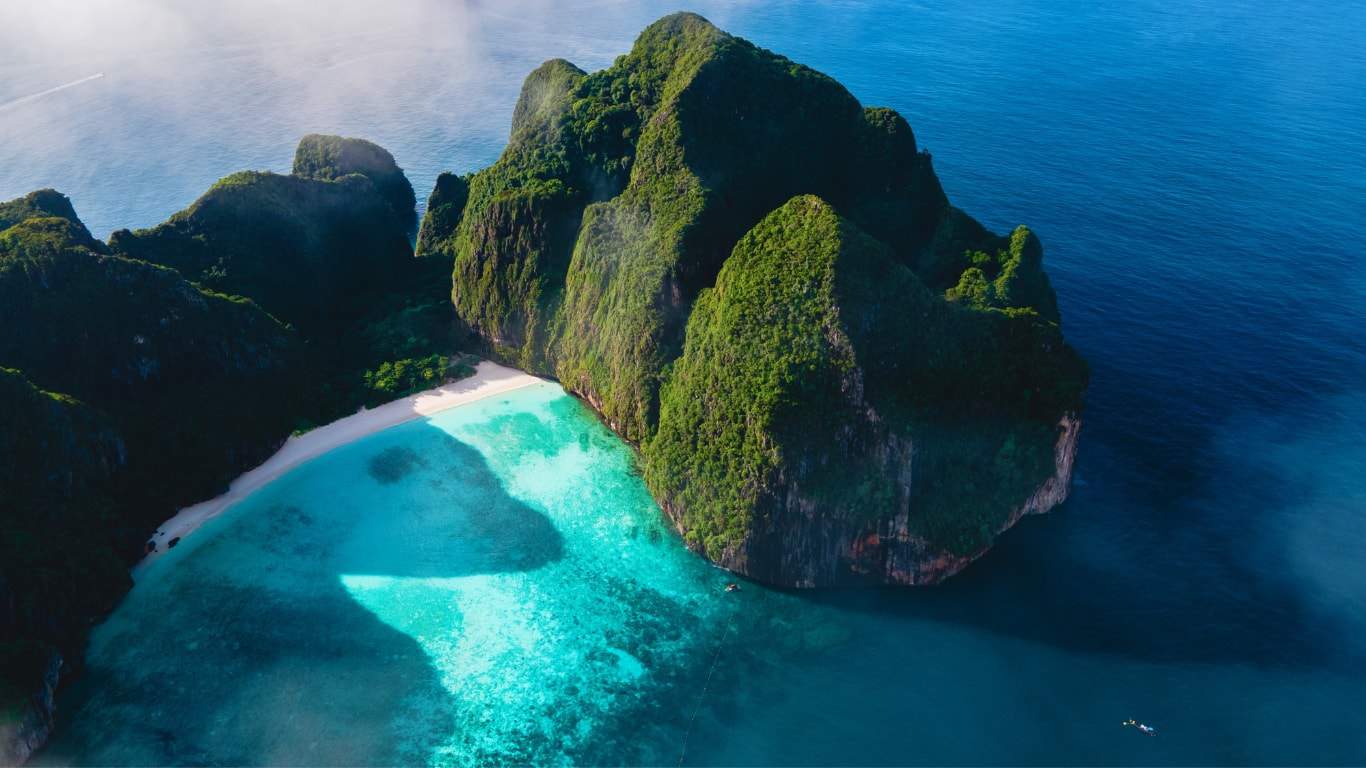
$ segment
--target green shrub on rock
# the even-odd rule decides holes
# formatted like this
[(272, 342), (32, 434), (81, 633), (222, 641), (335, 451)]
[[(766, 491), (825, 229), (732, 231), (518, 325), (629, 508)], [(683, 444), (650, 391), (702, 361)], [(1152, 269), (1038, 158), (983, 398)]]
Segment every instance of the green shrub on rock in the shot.
[(415, 193), (405, 174), (388, 151), (378, 145), (363, 139), (309, 133), (297, 145), (292, 172), (295, 177), (334, 181), (355, 173), (369, 178), (382, 197), (386, 200), (406, 232), (412, 236), (416, 231)]
[(250, 298), (276, 317), (295, 326), (311, 338), (324, 339), (365, 313), (370, 302), (386, 294), (402, 281), (413, 257), (405, 232), (369, 179), (354, 174), (330, 181), (245, 171), (222, 179), (192, 205), (156, 227), (132, 232), (123, 229), (111, 235), (110, 246), (118, 255), (172, 267), (191, 280), (214, 290)]

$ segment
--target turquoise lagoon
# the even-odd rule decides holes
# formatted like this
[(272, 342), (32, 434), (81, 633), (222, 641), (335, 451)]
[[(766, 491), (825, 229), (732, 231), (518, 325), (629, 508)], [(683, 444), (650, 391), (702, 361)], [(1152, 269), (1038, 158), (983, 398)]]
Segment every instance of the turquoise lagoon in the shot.
[[(1060, 569), (1087, 571), (1148, 535), (1060, 513), (1028, 522), (970, 570), (939, 588), (783, 592), (747, 582), (739, 593), (723, 592), (731, 577), (688, 552), (642, 485), (631, 450), (556, 384), (545, 382), (385, 430), (305, 463), (228, 510), (148, 568), (121, 607), (93, 635), (86, 672), (62, 701), (61, 728), (39, 764), (194, 765), (784, 764), (1282, 762), (1307, 754), (1306, 738), (1315, 738), (1325, 763), (1357, 753), (1362, 737), (1353, 635), (1303, 631), (1308, 619), (1266, 606), (1288, 624), (1283, 628), (1199, 607), (1213, 587), (1190, 580), (1218, 570), (1217, 562), (1179, 573), (1145, 572), (1155, 592), (1117, 591), (1111, 571), (1093, 569), (1085, 581), (1059, 580)], [(1356, 449), (1340, 439), (1343, 461), (1322, 455), (1320, 483), (1347, 483)], [(1134, 714), (1160, 724), (1159, 738), (1148, 738), (1118, 724)], [(1224, 600), (1251, 606), (1257, 588), (1219, 586)], [(1348, 630), (1327, 600), (1314, 624)], [(1273, 431), (1242, 436), (1225, 449), (1280, 439)], [(1309, 656), (1285, 657), (1288, 632)], [(1083, 480), (1076, 495), (1093, 500), (1092, 485)]]
[(755, 589), (725, 594), (726, 574), (686, 552), (635, 473), (633, 452), (555, 384), (542, 383), (398, 426), (330, 452), (281, 477), (220, 516), (148, 568), (124, 604), (92, 638), (86, 677), (70, 700), (71, 728), (44, 756), (48, 761), (90, 764), (264, 764), (676, 763), (694, 711), (700, 731), (712, 727), (716, 707), (698, 707), (710, 669), (727, 642), (736, 661), (712, 676), (713, 695), (735, 687), (735, 672), (758, 658), (734, 652), (742, 638), (763, 642), (767, 662), (836, 641), (829, 628), (784, 615), (784, 596)]

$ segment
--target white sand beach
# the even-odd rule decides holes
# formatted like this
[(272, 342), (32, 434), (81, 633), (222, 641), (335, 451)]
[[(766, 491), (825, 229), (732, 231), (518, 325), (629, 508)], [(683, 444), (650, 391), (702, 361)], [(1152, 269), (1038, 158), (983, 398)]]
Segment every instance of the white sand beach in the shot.
[(205, 522), (291, 469), (328, 451), (389, 427), (492, 396), (542, 382), (540, 378), (488, 361), (480, 362), (473, 376), (348, 416), (300, 435), (290, 437), (276, 453), (260, 465), (236, 478), (224, 494), (182, 509), (158, 528), (151, 538), (157, 547), (133, 568), (135, 579), (144, 567), (170, 549), (170, 542), (188, 536)]

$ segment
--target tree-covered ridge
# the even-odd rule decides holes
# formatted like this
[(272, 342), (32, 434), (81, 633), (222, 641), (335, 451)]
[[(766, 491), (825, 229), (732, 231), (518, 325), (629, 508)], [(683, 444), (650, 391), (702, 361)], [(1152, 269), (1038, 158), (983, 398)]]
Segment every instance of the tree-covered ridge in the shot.
[(1035, 312), (1048, 322), (1057, 323), (1059, 319), (1055, 296), (1042, 269), (1042, 248), (1037, 238), (1023, 225), (1013, 231), (1006, 245), (993, 254), (982, 250), (967, 251), (965, 257), (971, 265), (962, 271), (957, 284), (945, 293), (949, 301), (964, 303), (978, 309)]
[(233, 476), (264, 459), (289, 432), (298, 403), (301, 346), (295, 334), (248, 300), (201, 291), (172, 269), (105, 254), (87, 245), (88, 232), (73, 219), (46, 216), (26, 219), (0, 233), (0, 329), (0, 413), (0, 519), (6, 532), (0, 547), (0, 662), (6, 682), (28, 695), (53, 651), (60, 652), (74, 669), (90, 623), (109, 609), (128, 586), (127, 569), (153, 527), (179, 506), (217, 494)]
[[(1001, 238), (950, 204), (909, 124), (892, 109), (861, 106), (837, 81), (719, 30), (697, 15), (683, 13), (664, 18), (644, 30), (631, 51), (606, 69), (588, 75), (564, 60), (550, 60), (527, 76), (515, 113), (509, 145), (495, 165), (472, 176), (462, 216), (430, 216), (423, 239), (454, 258), (452, 299), (460, 319), (492, 353), (529, 370), (551, 374), (593, 404), (619, 433), (642, 446), (652, 489), (693, 543), (721, 562), (785, 557), (757, 532), (784, 503), (821, 510), (845, 522), (913, 509), (898, 531), (931, 549), (960, 555), (981, 549), (1053, 470), (1059, 420), (1080, 409), (1086, 367), (1061, 338), (1058, 310), (1037, 239), (1024, 228)], [(721, 274), (730, 274), (734, 296), (754, 265), (767, 264), (764, 247), (841, 266), (797, 270), (807, 281), (836, 275), (842, 288), (820, 310), (838, 317), (854, 353), (853, 373), (838, 374), (820, 354), (783, 375), (789, 350), (774, 348), (776, 329), (732, 325), (724, 318), (798, 311), (793, 293), (755, 285), (741, 305), (723, 299)], [(805, 402), (826, 420), (808, 435), (829, 435), (840, 447), (782, 442), (783, 430), (808, 418), (802, 409), (763, 402), (761, 393)], [(899, 496), (889, 480), (913, 469), (921, 479)], [(815, 466), (844, 466), (826, 483)], [(828, 398), (855, 386), (858, 402)], [(818, 338), (792, 330), (781, 344)], [(787, 232), (803, 245), (795, 250), (774, 233)]]
[(73, 656), (85, 621), (109, 611), (129, 586), (127, 564), (116, 545), (118, 522), (113, 494), (114, 480), (126, 457), (125, 445), (105, 416), (71, 397), (38, 389), (16, 369), (0, 368), (0, 447), (0, 486), (3, 490), (4, 535), (0, 537), (0, 723), (7, 710), (24, 701), (34, 689), (53, 649)]
[[(690, 545), (717, 561), (778, 582), (830, 583), (840, 574), (802, 571), (805, 524), (792, 518), (811, 518), (829, 537), (903, 514), (910, 534), (963, 556), (988, 544), (1008, 514), (1052, 473), (1057, 416), (1070, 407), (1085, 374), (1081, 361), (1062, 347), (1056, 327), (1030, 314), (1010, 316), (950, 305), (935, 295), (893, 252), (814, 196), (802, 196), (777, 209), (742, 238), (712, 287), (701, 292), (690, 317), (684, 351), (665, 376), (658, 433), (644, 446), (646, 481), (680, 524)], [(1060, 387), (1035, 388), (1010, 370), (1013, 364), (1051, 371)]]
[(410, 182), (387, 150), (367, 140), (329, 135), (310, 134), (303, 137), (297, 147), (292, 170), (293, 176), (331, 181), (354, 173), (369, 178), (383, 198), (387, 201), (409, 235), (416, 233), (417, 221), (415, 209), (416, 197)]
[(629, 53), (601, 72), (585, 75), (565, 61), (551, 60), (531, 74), (524, 85), (508, 148), (497, 164), (471, 178), (469, 202), (460, 226), (446, 231), (455, 262), (453, 298), (462, 319), (504, 357), (525, 367), (555, 375), (589, 398), (628, 438), (643, 440), (653, 431), (660, 370), (679, 350), (688, 308), (699, 289), (710, 284), (738, 238), (769, 211), (797, 193), (819, 193), (887, 242), (908, 262), (920, 258), (947, 206), (926, 155), (918, 152), (909, 125), (889, 109), (863, 109), (843, 87), (824, 75), (722, 32), (694, 14), (676, 14), (647, 27)]
[(675, 362), (663, 388), (659, 430), (646, 447), (645, 479), (657, 496), (668, 501), (682, 520), (688, 542), (716, 561), (732, 559), (777, 489), (777, 475), (798, 456), (832, 443), (830, 431), (849, 417), (839, 409), (857, 364), (836, 293), (837, 272), (863, 268), (870, 259), (890, 260), (886, 248), (841, 220), (830, 206), (812, 195), (793, 199), (746, 234), (720, 272), (715, 287), (702, 291), (689, 318), (684, 354)]
[[(322, 384), (312, 402), (313, 412), (300, 414), (300, 426), (324, 422), (427, 381), (444, 379), (460, 370), (449, 359), (456, 345), (449, 295), (450, 256), (438, 252), (434, 258), (415, 259), (408, 233), (373, 179), (375, 171), (344, 173), (370, 165), (402, 175), (385, 151), (361, 141), (312, 135), (304, 139), (296, 153), (296, 171), (310, 176), (241, 172), (222, 179), (192, 205), (156, 227), (135, 232), (117, 231), (109, 243), (115, 253), (172, 267), (206, 288), (251, 298), (276, 317), (296, 328), (308, 348), (309, 370)], [(450, 201), (437, 200), (436, 217), (445, 212), (458, 221), (458, 178)], [(422, 371), (421, 375), (403, 377), (404, 387), (379, 371), (387, 363), (389, 370)]]
[[(74, 223), (64, 218), (39, 214), (0, 231), (0, 258), (7, 257), (12, 259), (50, 256), (69, 249), (78, 249), (82, 252), (99, 253), (99, 249), (85, 245), (83, 227), (78, 221)], [(99, 248), (103, 248), (103, 244), (97, 244)]]
[(366, 174), (341, 174), (335, 181), (247, 172), (227, 177), (163, 225), (135, 233), (120, 230), (110, 248), (91, 237), (64, 196), (46, 190), (0, 205), (7, 226), (0, 232), (0, 329), (0, 425), (0, 522), (7, 533), (0, 547), (0, 726), (26, 703), (54, 650), (77, 669), (86, 631), (128, 587), (127, 571), (155, 526), (181, 506), (219, 494), (233, 477), (264, 460), (292, 432), (471, 373), (469, 361), (455, 349), (449, 290), (450, 258), (415, 259), (403, 224)]
[(154, 228), (136, 231), (120, 230), (111, 235), (110, 247), (118, 254), (171, 267), (205, 287), (254, 299), (266, 310), (312, 336), (323, 336), (363, 314), (369, 301), (391, 291), (403, 281), (413, 257), (406, 233), (370, 179), (352, 174), (330, 181), (260, 172), (240, 172), (222, 179), (189, 207)]
[(73, 229), (72, 234), (73, 240), (81, 245), (97, 250), (103, 246), (93, 237), (76, 215), (70, 200), (64, 195), (52, 189), (41, 189), (11, 201), (0, 202), (0, 232), (29, 219), (53, 217), (65, 220)]
[[(229, 478), (260, 458), (290, 427), (302, 347), (296, 335), (249, 300), (216, 294), (191, 285), (176, 271), (140, 261), (97, 253), (71, 238), (63, 242), (58, 234), (69, 227), (63, 219), (30, 219), (0, 234), (0, 327), (24, 330), (0, 335), (0, 365), (16, 368), (41, 388), (73, 396), (107, 413), (130, 447), (130, 486), (157, 516), (169, 505), (186, 503), (213, 493)], [(184, 464), (183, 470), (168, 474), (163, 468)]]

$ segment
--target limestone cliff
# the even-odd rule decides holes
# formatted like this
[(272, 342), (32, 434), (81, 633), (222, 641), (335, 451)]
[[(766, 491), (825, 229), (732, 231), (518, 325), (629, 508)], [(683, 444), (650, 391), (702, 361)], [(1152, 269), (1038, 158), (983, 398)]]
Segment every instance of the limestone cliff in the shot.
[[(727, 567), (778, 584), (817, 585), (862, 577), (901, 583), (931, 582), (962, 568), (1025, 510), (1042, 510), (1063, 498), (1070, 469), (1054, 459), (1072, 453), (1078, 420), (1087, 376), (1084, 362), (1066, 345), (1038, 239), (1024, 227), (999, 237), (950, 204), (908, 123), (891, 109), (864, 108), (835, 80), (723, 32), (692, 13), (656, 21), (609, 69), (589, 74), (562, 60), (550, 60), (528, 76), (516, 108), (509, 145), (497, 164), (470, 177), (462, 216), (424, 221), (423, 240), (454, 258), (452, 301), (461, 320), (490, 353), (530, 370), (554, 376), (597, 409), (612, 428), (641, 448), (649, 486), (692, 546)], [(823, 279), (830, 288), (822, 302), (810, 303)]]
[[(1024, 361), (1035, 368), (1061, 363), (1061, 375), (1078, 375), (1067, 355), (1054, 361), (1055, 330), (1028, 314), (1016, 316), (956, 306), (931, 293), (887, 248), (813, 195), (780, 206), (741, 240), (711, 287), (694, 303), (683, 354), (672, 365), (664, 386), (658, 432), (644, 448), (646, 481), (692, 547), (726, 567), (770, 582), (810, 587), (869, 577), (892, 583), (931, 583), (958, 571), (1026, 511), (1044, 511), (1065, 498), (1076, 436), (1076, 417), (1048, 391), (1020, 389), (1010, 368)], [(999, 337), (1020, 336), (1020, 350), (1000, 350)], [(974, 387), (983, 395), (968, 401)]]
[(388, 151), (374, 143), (363, 139), (328, 135), (310, 134), (302, 138), (297, 146), (292, 171), (294, 177), (331, 181), (353, 174), (364, 176), (372, 182), (377, 192), (386, 200), (405, 232), (411, 235), (416, 232), (415, 193), (405, 174)]
[(0, 511), (3, 515), (4, 535), (0, 539), (0, 765), (17, 765), (44, 742), (53, 725), (54, 699), (65, 653), (79, 654), (79, 644), (92, 616), (108, 611), (129, 585), (125, 560), (117, 555), (109, 522), (116, 508), (112, 495), (116, 477), (127, 461), (126, 447), (109, 418), (71, 397), (40, 390), (17, 371), (0, 367)]

